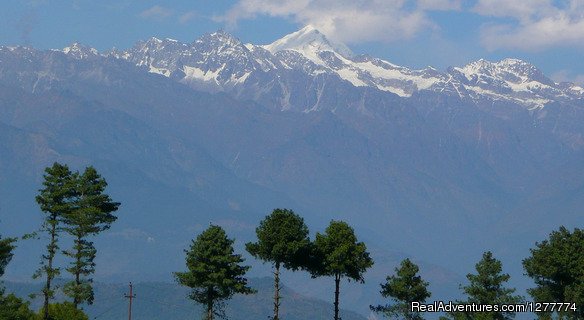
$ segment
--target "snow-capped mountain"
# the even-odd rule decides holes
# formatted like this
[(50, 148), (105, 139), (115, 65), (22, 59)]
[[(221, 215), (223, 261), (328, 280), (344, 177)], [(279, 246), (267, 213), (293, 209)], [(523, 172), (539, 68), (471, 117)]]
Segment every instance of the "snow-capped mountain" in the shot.
[(139, 43), (126, 52), (111, 52), (113, 56), (128, 60), (139, 66), (146, 66), (150, 72), (161, 74), (187, 84), (195, 88), (213, 92), (224, 91), (239, 98), (250, 99), (278, 108), (306, 111), (323, 109), (321, 97), (327, 93), (322, 91), (334, 88), (337, 96), (343, 90), (347, 91), (347, 98), (339, 97), (348, 105), (358, 106), (363, 89), (373, 89), (406, 98), (424, 91), (433, 92), (475, 102), (496, 101), (517, 104), (530, 109), (543, 107), (550, 102), (569, 102), (584, 98), (584, 88), (571, 84), (559, 84), (549, 79), (533, 65), (517, 59), (507, 59), (497, 62), (479, 60), (462, 67), (453, 67), (443, 73), (431, 67), (415, 70), (393, 64), (384, 60), (363, 55), (355, 55), (344, 45), (333, 42), (311, 25), (266, 45), (243, 44), (239, 40), (223, 31), (208, 34), (189, 44), (169, 39), (162, 40), (154, 38)]
[(277, 52), (287, 50), (291, 50), (299, 52), (316, 63), (322, 64), (322, 60), (315, 53), (323, 51), (328, 51), (335, 52), (345, 57), (352, 57), (353, 55), (350, 49), (343, 44), (331, 42), (325, 35), (318, 31), (315, 27), (308, 25), (300, 30), (285, 36), (282, 38), (262, 47), (274, 54)]
[(85, 46), (77, 42), (75, 42), (69, 46), (62, 49), (62, 52), (77, 59), (86, 59), (90, 57), (94, 57), (99, 55), (99, 52), (94, 48), (90, 48), (92, 47)]

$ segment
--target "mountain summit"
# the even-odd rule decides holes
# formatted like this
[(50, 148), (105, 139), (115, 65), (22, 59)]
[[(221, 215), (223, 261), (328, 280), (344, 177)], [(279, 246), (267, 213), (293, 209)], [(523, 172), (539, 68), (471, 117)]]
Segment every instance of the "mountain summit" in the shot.
[(352, 57), (353, 55), (350, 49), (343, 44), (331, 42), (327, 37), (313, 26), (312, 25), (308, 25), (298, 31), (287, 35), (280, 39), (262, 47), (273, 53), (274, 53), (284, 50), (294, 50), (299, 52), (308, 57), (312, 57), (316, 52), (325, 51), (330, 51), (338, 53), (345, 57)]

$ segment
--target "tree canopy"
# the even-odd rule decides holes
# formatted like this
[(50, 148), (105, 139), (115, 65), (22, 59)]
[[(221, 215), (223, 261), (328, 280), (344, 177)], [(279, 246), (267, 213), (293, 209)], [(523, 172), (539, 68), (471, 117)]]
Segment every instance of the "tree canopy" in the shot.
[(64, 288), (64, 292), (73, 299), (73, 303), (75, 307), (84, 302), (92, 304), (94, 297), (91, 275), (95, 272), (95, 265), (94, 260), (97, 252), (92, 242), (86, 238), (108, 229), (117, 217), (111, 213), (116, 211), (121, 203), (111, 201), (111, 197), (104, 192), (108, 182), (98, 174), (95, 168), (89, 166), (81, 175), (77, 172), (72, 176), (73, 184), (73, 194), (71, 198), (71, 209), (63, 214), (61, 218), (64, 225), (63, 229), (75, 239), (72, 249), (63, 252), (74, 260), (66, 270), (74, 276), (74, 280), (67, 283)]
[(14, 243), (16, 240), (13, 238), (9, 238), (1, 239), (0, 237), (0, 277), (4, 276), (5, 269), (8, 264), (11, 260), (13, 256), (13, 249), (15, 248)]
[(348, 278), (355, 281), (363, 282), (363, 275), (365, 271), (373, 265), (373, 261), (370, 257), (365, 244), (358, 241), (353, 229), (346, 222), (340, 221), (331, 221), (324, 234), (318, 233), (314, 242), (317, 265), (312, 273), (316, 276), (332, 276), (337, 275)]
[(63, 216), (70, 213), (72, 209), (72, 199), (74, 195), (74, 190), (75, 180), (67, 165), (63, 165), (59, 163), (54, 163), (51, 167), (47, 167), (45, 171), (43, 184), (44, 188), (39, 190), (39, 195), (35, 198), (41, 209), (45, 214), (44, 219), (40, 231), (49, 237), (49, 242), (46, 247), (46, 254), (43, 254), (40, 267), (33, 276), (33, 278), (38, 278), (44, 275), (46, 280), (42, 293), (44, 297), (43, 309), (44, 311), (43, 320), (49, 320), (49, 303), (54, 294), (53, 279), (60, 275), (60, 268), (54, 266), (54, 260), (59, 248), (58, 242), (60, 231), (60, 224)]
[[(29, 302), (24, 302), (13, 294), (5, 295), (3, 286), (0, 286), (0, 319), (7, 320), (25, 320), (34, 319), (34, 313), (29, 308)], [(5, 268), (11, 260), (13, 256), (13, 250), (15, 249), (14, 242), (17, 240), (13, 238), (7, 238), (3, 239), (0, 239), (0, 277), (4, 276)]]
[(244, 276), (250, 267), (241, 265), (244, 261), (240, 254), (234, 254), (233, 240), (228, 238), (225, 232), (221, 227), (212, 225), (193, 240), (189, 250), (186, 250), (186, 258), (187, 272), (176, 272), (175, 277), (179, 283), (192, 289), (190, 298), (207, 307), (205, 320), (212, 320), (215, 315), (222, 315), (221, 302), (230, 298), (236, 293), (245, 294), (254, 293), (253, 289), (247, 286), (247, 280)]
[(246, 243), (246, 249), (250, 254), (264, 261), (276, 264), (281, 265), (287, 269), (295, 270), (306, 267), (308, 254), (310, 250), (310, 241), (308, 235), (309, 231), (302, 218), (289, 209), (274, 209), (272, 213), (265, 218), (256, 229), (256, 233), (258, 241), (254, 243)]
[[(89, 318), (83, 311), (78, 309), (73, 303), (69, 302), (63, 302), (61, 303), (53, 303), (49, 304), (48, 312), (50, 320), (89, 320)], [(43, 316), (44, 312), (44, 308), (39, 311), (39, 316)]]
[[(469, 283), (465, 286), (460, 287), (467, 296), (467, 300), (459, 303), (469, 304), (486, 305), (518, 304), (522, 302), (523, 298), (518, 295), (514, 295), (515, 289), (505, 287), (505, 283), (509, 281), (510, 275), (502, 272), (502, 263), (493, 256), (492, 252), (488, 251), (483, 254), (482, 258), (475, 266), (477, 274), (467, 274), (467, 278)], [(501, 319), (501, 320), (514, 318), (516, 312), (511, 312), (499, 310), (492, 310), (468, 314), (470, 313), (455, 313), (451, 315), (456, 319), (468, 319), (469, 315), (473, 319), (482, 320)]]
[(264, 218), (256, 229), (257, 242), (251, 242), (246, 244), (247, 251), (253, 256), (265, 262), (272, 262), (274, 267), (274, 313), (273, 320), (279, 320), (280, 292), (279, 280), (280, 274), (280, 267), (293, 270), (304, 269), (308, 269), (310, 258), (310, 251), (311, 245), (308, 228), (304, 222), (303, 218), (288, 209), (274, 209), (272, 213)]
[(324, 234), (318, 233), (316, 235), (313, 252), (313, 262), (311, 266), (313, 276), (333, 276), (335, 279), (335, 298), (334, 302), (335, 320), (339, 319), (339, 307), (340, 279), (346, 277), (350, 280), (364, 282), (363, 276), (364, 272), (373, 265), (373, 261), (370, 257), (365, 244), (358, 241), (353, 229), (346, 222), (340, 221), (331, 221)]
[(536, 244), (536, 248), (531, 249), (531, 256), (522, 261), (527, 275), (534, 280), (536, 287), (528, 290), (535, 302), (559, 302), (574, 303), (578, 307), (576, 311), (566, 308), (558, 312), (559, 316), (574, 319), (584, 319), (584, 269), (584, 230), (576, 228), (571, 232), (562, 226), (558, 231), (554, 231), (550, 234), (549, 239)]
[(419, 312), (411, 312), (410, 303), (415, 302), (424, 303), (431, 294), (428, 290), (429, 283), (423, 280), (418, 274), (419, 270), (418, 266), (409, 259), (405, 259), (401, 263), (399, 268), (395, 268), (395, 275), (388, 276), (385, 283), (381, 285), (381, 295), (386, 298), (389, 297), (394, 303), (383, 306), (371, 307), (371, 309), (377, 312), (381, 312), (388, 317), (395, 317), (400, 319), (415, 320), (419, 320), (423, 319)]

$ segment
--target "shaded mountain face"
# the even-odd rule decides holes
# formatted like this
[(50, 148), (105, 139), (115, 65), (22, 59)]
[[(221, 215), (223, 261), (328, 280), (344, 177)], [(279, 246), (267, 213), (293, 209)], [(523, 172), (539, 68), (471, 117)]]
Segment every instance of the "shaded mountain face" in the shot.
[[(573, 84), (555, 84), (532, 65), (512, 58), (493, 63), (482, 60), (441, 72), (431, 68), (413, 70), (368, 56), (357, 56), (310, 26), (266, 46), (244, 44), (225, 32), (210, 33), (189, 44), (152, 38), (124, 51), (116, 50), (103, 54), (77, 43), (62, 50), (41, 51), (22, 47), (0, 47), (0, 217), (3, 235), (12, 236), (36, 229), (41, 217), (33, 198), (41, 184), (43, 168), (58, 160), (78, 169), (93, 164), (107, 180), (112, 198), (123, 203), (113, 229), (96, 239), (98, 246), (98, 277), (105, 279), (167, 279), (184, 264), (183, 248), (211, 222), (223, 225), (241, 244), (253, 238), (256, 224), (275, 207), (293, 208), (305, 218), (311, 230), (323, 230), (331, 219), (346, 219), (382, 262), (366, 279), (371, 287), (351, 299), (365, 314), (371, 296), (377, 296), (378, 284), (392, 270), (397, 260), (386, 257), (410, 255), (425, 262), (431, 280), (446, 288), (454, 273), (467, 274), (484, 251), (491, 250), (502, 259), (512, 276), (521, 279), (520, 260), (529, 254), (528, 248), (560, 225), (573, 226), (582, 225), (584, 142), (583, 89)], [(6, 276), (27, 279), (38, 262), (40, 244), (23, 243), (19, 249)], [(523, 288), (530, 285), (525, 279), (516, 282)], [(458, 283), (450, 282), (455, 291)]]

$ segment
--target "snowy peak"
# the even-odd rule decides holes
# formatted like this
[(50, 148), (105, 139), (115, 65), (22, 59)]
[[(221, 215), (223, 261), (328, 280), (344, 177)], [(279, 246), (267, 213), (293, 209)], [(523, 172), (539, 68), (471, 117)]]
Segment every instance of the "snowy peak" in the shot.
[(159, 39), (155, 37), (151, 37), (151, 38), (145, 41), (139, 43), (134, 47), (134, 51), (135, 50), (143, 52), (165, 51), (174, 51), (182, 49), (187, 45), (172, 39)]
[(501, 70), (503, 70), (513, 77), (518, 81), (536, 81), (549, 86), (553, 86), (554, 82), (545, 76), (538, 68), (531, 64), (521, 60), (517, 59), (513, 59), (507, 58), (496, 63), (496, 66)]
[(200, 45), (206, 45), (214, 48), (218, 48), (220, 50), (224, 48), (235, 47), (242, 47), (244, 46), (241, 41), (232, 35), (228, 33), (223, 30), (218, 31), (210, 34), (206, 34), (202, 37), (198, 39), (193, 43), (195, 46)]
[(536, 81), (546, 85), (552, 85), (555, 83), (545, 76), (541, 71), (531, 64), (518, 59), (507, 58), (497, 62), (492, 62), (482, 59), (472, 62), (461, 68), (453, 68), (457, 71), (461, 73), (470, 81), (475, 81), (486, 78), (492, 78), (506, 82), (521, 83)]
[[(396, 65), (384, 60), (364, 55), (354, 56), (346, 46), (332, 42), (320, 31), (309, 25), (268, 45), (259, 46), (243, 43), (237, 38), (222, 30), (204, 35), (191, 43), (186, 44), (175, 40), (152, 38), (138, 43), (126, 52), (112, 51), (111, 55), (144, 67), (150, 72), (160, 74), (186, 84), (196, 89), (213, 92), (224, 91), (239, 97), (281, 107), (282, 109), (299, 108), (303, 110), (315, 110), (319, 109), (322, 82), (333, 82), (335, 86), (372, 89), (406, 98), (411, 97), (422, 91), (431, 94), (446, 95), (478, 103), (502, 101), (524, 106), (530, 109), (543, 107), (551, 101), (568, 102), (584, 98), (584, 89), (571, 84), (556, 84), (533, 65), (519, 59), (506, 59), (496, 62), (481, 59), (460, 67), (455, 67), (443, 72), (430, 67), (418, 70)], [(89, 49), (76, 44), (68, 48), (67, 52), (93, 52)], [(311, 93), (307, 94), (304, 90), (315, 90), (317, 99), (312, 102)]]
[(580, 98), (581, 93), (577, 89), (563, 88), (547, 77), (537, 68), (531, 64), (521, 60), (508, 58), (497, 62), (491, 62), (482, 59), (468, 64), (464, 67), (451, 69), (450, 73), (461, 81), (474, 99), (481, 99), (487, 97), (491, 99), (512, 101), (530, 108), (543, 108), (548, 102), (553, 101), (576, 99)]
[(307, 53), (310, 55), (318, 52), (327, 51), (335, 52), (345, 57), (349, 57), (353, 56), (351, 50), (343, 44), (331, 42), (324, 34), (311, 25), (307, 25), (299, 31), (289, 34), (278, 40), (268, 45), (263, 46), (264, 48), (273, 53), (285, 50), (292, 50), (297, 51), (303, 54)]
[(94, 48), (89, 47), (81, 44), (77, 42), (75, 42), (69, 46), (62, 49), (62, 52), (73, 57), (77, 59), (84, 59), (93, 56), (97, 56), (99, 55), (98, 51)]

